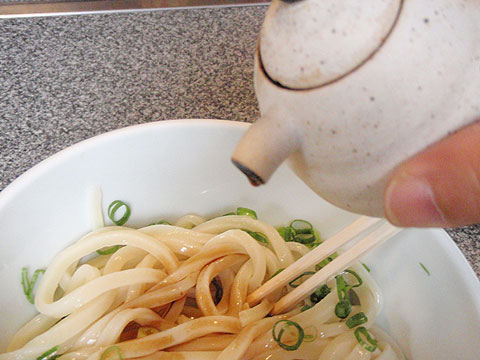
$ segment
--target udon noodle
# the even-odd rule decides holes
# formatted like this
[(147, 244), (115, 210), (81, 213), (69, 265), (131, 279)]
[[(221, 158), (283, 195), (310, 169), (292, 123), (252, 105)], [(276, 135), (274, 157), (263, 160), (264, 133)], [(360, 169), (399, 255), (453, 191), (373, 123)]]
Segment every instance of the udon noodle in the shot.
[[(10, 342), (6, 353), (0, 354), (0, 360), (66, 359), (194, 359), (199, 360), (274, 359), (370, 359), (389, 360), (404, 358), (392, 339), (373, 324), (381, 306), (381, 292), (363, 265), (356, 264), (338, 277), (329, 281), (323, 288), (322, 298), (311, 296), (286, 313), (274, 316), (268, 315), (276, 301), (293, 287), (292, 283), (256, 304), (247, 304), (247, 295), (284, 268), (309, 251), (312, 247), (298, 242), (286, 242), (275, 227), (250, 216), (233, 214), (207, 220), (195, 215), (183, 216), (174, 225), (158, 224), (135, 229), (124, 226), (107, 226), (91, 232), (58, 254), (42, 276), (35, 295), (35, 306), (39, 314), (19, 330)], [(343, 296), (351, 298), (351, 312), (344, 318), (338, 317), (338, 304)], [(346, 288), (343, 294), (338, 284), (357, 284)], [(266, 242), (258, 241), (254, 234), (261, 234)], [(361, 319), (352, 324), (351, 318)]]

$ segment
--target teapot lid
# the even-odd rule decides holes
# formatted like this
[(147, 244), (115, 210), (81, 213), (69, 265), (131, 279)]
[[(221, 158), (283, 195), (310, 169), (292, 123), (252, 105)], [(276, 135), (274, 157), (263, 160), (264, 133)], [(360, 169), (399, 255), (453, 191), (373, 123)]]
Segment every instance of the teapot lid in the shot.
[(260, 35), (259, 46), (261, 61), (268, 76), (285, 87), (296, 89), (306, 89), (320, 86), (333, 81), (349, 73), (369, 59), (383, 43), (394, 26), (402, 4), (402, 0), (371, 0), (367, 1), (351, 0), (273, 0), (266, 15)]

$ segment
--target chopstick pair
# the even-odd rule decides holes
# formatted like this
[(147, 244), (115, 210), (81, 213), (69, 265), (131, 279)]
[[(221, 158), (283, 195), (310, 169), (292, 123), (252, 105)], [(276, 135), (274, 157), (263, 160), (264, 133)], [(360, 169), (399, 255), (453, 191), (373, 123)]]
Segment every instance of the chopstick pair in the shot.
[(286, 268), (257, 289), (247, 296), (247, 301), (251, 306), (257, 304), (264, 298), (276, 290), (284, 286), (308, 269), (314, 266), (354, 239), (360, 238), (353, 246), (336, 258), (278, 301), (271, 312), (273, 314), (283, 313), (304, 298), (310, 295), (316, 288), (344, 270), (370, 250), (381, 243), (397, 234), (401, 229), (396, 227), (381, 219), (366, 217), (361, 217)]

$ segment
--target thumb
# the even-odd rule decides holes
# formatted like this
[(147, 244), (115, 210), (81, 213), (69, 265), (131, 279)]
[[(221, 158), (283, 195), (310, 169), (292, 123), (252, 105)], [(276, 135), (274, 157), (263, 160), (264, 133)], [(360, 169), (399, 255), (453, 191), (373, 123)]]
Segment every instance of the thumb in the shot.
[(480, 223), (480, 123), (475, 123), (442, 140), (399, 166), (394, 172), (386, 188), (384, 199), (384, 206), (387, 219), (395, 225), (407, 227), (452, 227)]

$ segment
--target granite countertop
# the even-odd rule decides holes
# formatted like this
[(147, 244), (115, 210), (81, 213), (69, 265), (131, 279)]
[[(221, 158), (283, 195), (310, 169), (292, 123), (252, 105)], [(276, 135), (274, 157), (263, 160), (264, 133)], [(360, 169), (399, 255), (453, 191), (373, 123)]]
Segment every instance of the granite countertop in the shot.
[[(135, 124), (168, 119), (193, 118), (208, 118), (252, 122), (259, 115), (253, 88), (253, 55), (257, 37), (266, 9), (265, 5), (243, 7), (191, 9), (31, 18), (0, 20), (0, 190), (38, 162), (72, 144), (107, 131)], [(447, 230), (480, 277), (480, 225)]]

